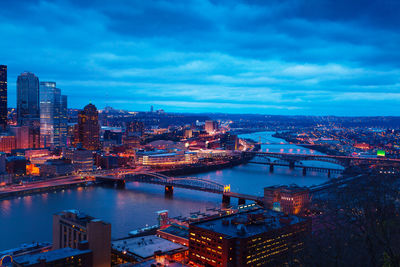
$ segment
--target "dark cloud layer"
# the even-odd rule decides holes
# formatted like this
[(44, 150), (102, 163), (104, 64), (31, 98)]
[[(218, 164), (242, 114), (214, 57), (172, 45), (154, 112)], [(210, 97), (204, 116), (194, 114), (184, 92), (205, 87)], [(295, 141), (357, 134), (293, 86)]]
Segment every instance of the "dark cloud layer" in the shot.
[(53, 80), (70, 98), (70, 107), (81, 107), (90, 101), (101, 107), (106, 105), (133, 110), (147, 110), (150, 105), (170, 111), (201, 112), (205, 111), (245, 113), (365, 115), (400, 114), (400, 52), (398, 48), (400, 44), (400, 2), (396, 1), (324, 0), (291, 1), (227, 0), (144, 1), (140, 0), (58, 0), (54, 1), (34, 0), (4, 1), (0, 5), (0, 63), (9, 65), (9, 91), (10, 105), (15, 106), (15, 79), (20, 72), (29, 70), (37, 74), (41, 80)]

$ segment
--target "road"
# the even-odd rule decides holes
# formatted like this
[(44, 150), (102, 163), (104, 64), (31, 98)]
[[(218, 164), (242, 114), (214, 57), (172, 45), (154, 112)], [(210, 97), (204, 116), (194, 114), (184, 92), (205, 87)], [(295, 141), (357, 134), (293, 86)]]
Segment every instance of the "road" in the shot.
[(0, 196), (15, 193), (34, 190), (38, 190), (53, 187), (64, 186), (78, 184), (85, 182), (94, 181), (90, 176), (97, 174), (109, 175), (118, 176), (124, 174), (139, 172), (143, 172), (147, 168), (139, 167), (134, 169), (119, 169), (105, 170), (90, 172), (82, 173), (75, 175), (65, 176), (47, 179), (47, 180), (25, 183), (22, 185), (12, 185), (0, 188)]
[(21, 185), (13, 185), (1, 188), (0, 191), (0, 195), (9, 193), (25, 191), (50, 187), (55, 186), (68, 185), (80, 183), (81, 183), (87, 180), (83, 179), (79, 176), (75, 175), (76, 176), (62, 177), (56, 178), (49, 180), (32, 182)]

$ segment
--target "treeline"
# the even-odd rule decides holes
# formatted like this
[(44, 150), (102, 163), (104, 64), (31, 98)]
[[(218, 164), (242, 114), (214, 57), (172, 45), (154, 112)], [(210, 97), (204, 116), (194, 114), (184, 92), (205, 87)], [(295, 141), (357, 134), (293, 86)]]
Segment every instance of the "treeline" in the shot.
[(314, 199), (312, 209), (315, 214), (321, 213), (313, 219), (313, 233), (305, 243), (305, 249), (299, 258), (289, 261), (289, 266), (319, 266), (323, 267), (330, 266), (380, 266), (393, 267), (400, 266), (400, 208), (399, 201), (400, 197), (398, 177), (393, 176), (367, 176), (361, 181), (337, 188), (320, 199)]

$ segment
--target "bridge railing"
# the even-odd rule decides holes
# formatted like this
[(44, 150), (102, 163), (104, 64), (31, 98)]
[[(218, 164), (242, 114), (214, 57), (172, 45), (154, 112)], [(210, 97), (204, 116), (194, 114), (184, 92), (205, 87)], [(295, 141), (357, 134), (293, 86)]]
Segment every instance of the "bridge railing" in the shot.
[(199, 178), (195, 177), (170, 177), (162, 174), (150, 172), (148, 173), (127, 174), (124, 179), (132, 181), (138, 181), (147, 183), (151, 183), (164, 185), (181, 187), (197, 189), (204, 189), (204, 191), (223, 192), (224, 185), (214, 181)]

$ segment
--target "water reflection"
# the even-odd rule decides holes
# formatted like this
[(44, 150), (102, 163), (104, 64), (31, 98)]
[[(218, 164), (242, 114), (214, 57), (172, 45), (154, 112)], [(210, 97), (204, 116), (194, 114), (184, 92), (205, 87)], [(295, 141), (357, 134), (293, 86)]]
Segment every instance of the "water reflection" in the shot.
[[(219, 207), (221, 203), (221, 195), (175, 188), (173, 199), (165, 198), (163, 186), (142, 184), (135, 182), (126, 183), (126, 189), (118, 190), (112, 187), (82, 187), (43, 194), (33, 195), (22, 199), (18, 198), (0, 201), (0, 250), (20, 245), (22, 243), (37, 241), (52, 241), (52, 215), (62, 210), (69, 209), (79, 209), (91, 215), (112, 223), (112, 236), (116, 238), (126, 236), (129, 231), (142, 227), (146, 224), (152, 225), (156, 223), (156, 212), (165, 209), (170, 211), (171, 216), (190, 216), (191, 212), (204, 211), (208, 208)], [(263, 187), (271, 185), (296, 183), (302, 185), (320, 184), (328, 179), (325, 173), (309, 172), (303, 177), (301, 169), (290, 170), (286, 167), (275, 167), (273, 173), (269, 171), (269, 166), (263, 165), (248, 164), (197, 175), (196, 176), (214, 180), (224, 184), (231, 184), (231, 191), (259, 195), (263, 195)], [(262, 145), (263, 151), (278, 152), (282, 150), (293, 151), (300, 153), (311, 153), (309, 150), (285, 143), (281, 145)], [(272, 138), (271, 133), (245, 135), (257, 141), (259, 135), (266, 136), (274, 143), (281, 143), (281, 139)]]
[(23, 204), (29, 209), (31, 207), (32, 203), (32, 196), (25, 196), (23, 199), (24, 203)]
[(9, 200), (4, 200), (0, 202), (0, 210), (2, 218), (4, 215), (5, 217), (10, 215), (11, 207), (11, 201)]

